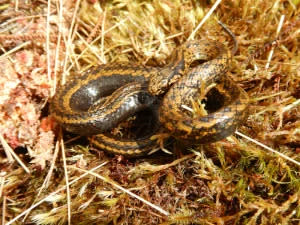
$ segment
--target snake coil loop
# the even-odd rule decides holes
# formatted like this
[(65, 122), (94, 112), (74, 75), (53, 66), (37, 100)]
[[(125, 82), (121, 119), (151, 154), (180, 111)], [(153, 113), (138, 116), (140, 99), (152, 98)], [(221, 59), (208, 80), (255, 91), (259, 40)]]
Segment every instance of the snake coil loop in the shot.
[[(157, 141), (150, 138), (157, 133), (158, 127), (166, 130), (173, 136), (179, 139), (204, 143), (217, 141), (231, 135), (239, 124), (246, 116), (246, 110), (249, 100), (246, 92), (227, 76), (231, 59), (231, 53), (221, 43), (214, 41), (200, 40), (202, 41), (189, 41), (175, 51), (173, 62), (163, 68), (138, 66), (130, 64), (122, 64), (104, 65), (97, 67), (81, 76), (72, 76), (64, 86), (60, 87), (51, 102), (50, 108), (52, 116), (67, 130), (82, 135), (96, 135), (90, 138), (91, 143), (97, 147), (112, 153), (133, 156), (143, 155), (158, 147)], [(112, 136), (108, 132), (129, 117), (146, 109), (152, 110), (154, 122), (153, 129), (144, 136), (126, 140), (120, 140), (117, 136)], [(204, 93), (200, 92), (214, 85), (212, 90), (207, 93), (208, 115), (193, 115), (185, 108), (192, 108), (192, 104)], [(219, 106), (215, 107), (213, 102), (218, 102)]]

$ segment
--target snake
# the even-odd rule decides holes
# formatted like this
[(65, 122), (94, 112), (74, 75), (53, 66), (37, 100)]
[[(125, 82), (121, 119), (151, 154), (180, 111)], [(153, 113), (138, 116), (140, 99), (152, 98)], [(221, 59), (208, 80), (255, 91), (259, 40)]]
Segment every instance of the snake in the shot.
[[(163, 67), (151, 67), (127, 63), (118, 63), (101, 65), (86, 72), (82, 75), (73, 73), (65, 84), (60, 86), (50, 103), (50, 112), (53, 118), (68, 131), (81, 135), (88, 136), (91, 143), (96, 147), (111, 153), (133, 157), (147, 154), (152, 150), (159, 147), (157, 142), (153, 137), (161, 127), (176, 138), (183, 140), (196, 140), (204, 143), (218, 141), (232, 134), (236, 128), (246, 116), (246, 110), (249, 100), (246, 92), (241, 88), (227, 75), (231, 59), (231, 52), (222, 44), (216, 41), (208, 40), (188, 41), (175, 50), (169, 64)], [(153, 125), (149, 132), (142, 136), (126, 139), (121, 139), (109, 132), (121, 122), (144, 110), (151, 110)], [(196, 99), (199, 95), (201, 88), (206, 87), (216, 82), (215, 88), (218, 98), (222, 98), (223, 104), (218, 109), (209, 111), (208, 115), (194, 117), (181, 106), (191, 106), (191, 99)]]
[[(231, 54), (220, 42), (204, 40), (190, 43), (192, 45), (196, 45), (201, 48), (204, 54), (198, 58), (206, 61), (200, 65), (190, 69), (190, 71), (171, 87), (164, 97), (159, 110), (159, 120), (169, 132), (172, 135), (182, 140), (195, 141), (199, 143), (206, 143), (215, 142), (225, 138), (233, 133), (237, 127), (244, 119), (247, 115), (247, 108), (249, 101), (247, 93), (232, 80), (228, 71), (228, 66), (231, 60)], [(213, 88), (207, 93), (209, 100), (207, 100), (207, 113), (204, 115), (193, 115), (190, 110), (193, 106), (192, 104), (194, 100), (200, 98), (201, 94), (200, 89), (204, 90), (210, 87), (213, 84)], [(215, 101), (215, 105), (210, 103)]]

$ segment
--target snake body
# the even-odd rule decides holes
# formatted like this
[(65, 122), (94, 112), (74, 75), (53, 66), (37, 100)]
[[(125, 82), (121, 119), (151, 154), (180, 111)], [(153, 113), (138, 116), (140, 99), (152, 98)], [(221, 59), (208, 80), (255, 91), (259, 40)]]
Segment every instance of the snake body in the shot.
[(138, 111), (151, 106), (155, 101), (155, 97), (150, 94), (147, 90), (147, 82), (148, 78), (155, 70), (144, 67), (140, 67), (129, 65), (119, 64), (114, 66), (106, 65), (100, 66), (92, 70), (87, 72), (82, 76), (73, 75), (64, 86), (58, 88), (58, 90), (51, 103), (51, 113), (55, 120), (61, 124), (68, 131), (82, 135), (92, 135), (102, 133), (115, 127), (118, 123), (131, 116)]
[[(171, 87), (164, 97), (160, 109), (159, 117), (160, 121), (169, 132), (174, 136), (183, 140), (195, 140), (201, 143), (215, 142), (224, 138), (233, 133), (238, 125), (245, 117), (245, 110), (249, 101), (248, 96), (245, 91), (234, 83), (227, 74), (231, 59), (231, 53), (221, 43), (214, 41), (208, 41), (204, 40), (190, 43), (190, 45), (196, 45), (200, 49), (202, 53), (200, 58), (200, 51), (198, 58), (206, 62), (193, 68), (183, 77)], [(223, 101), (221, 105), (218, 109), (210, 110), (206, 116), (192, 116), (190, 112), (184, 109), (183, 105), (191, 107), (191, 101), (200, 97), (200, 88), (205, 89), (215, 83), (214, 91), (219, 93), (213, 97), (216, 98), (224, 97)], [(218, 99), (211, 99), (217, 102)]]
[[(195, 140), (202, 143), (217, 141), (231, 135), (238, 125), (245, 117), (245, 110), (248, 104), (248, 96), (240, 87), (227, 76), (227, 72), (231, 59), (231, 53), (220, 42), (200, 40), (202, 41), (189, 41), (175, 51), (172, 62), (163, 68), (138, 66), (130, 64), (103, 65), (93, 69), (80, 76), (73, 75), (65, 85), (59, 88), (51, 103), (50, 107), (52, 116), (68, 131), (82, 135), (95, 135), (89, 139), (95, 146), (112, 153), (133, 156), (145, 154), (151, 150), (158, 147), (156, 141), (151, 139), (152, 135), (156, 134), (158, 127), (162, 127), (173, 136), (182, 140)], [(122, 140), (116, 136), (112, 136), (109, 131), (127, 118), (145, 109), (152, 109), (154, 128), (146, 135), (132, 139)], [(222, 98), (223, 103), (216, 109), (208, 110), (208, 115), (202, 116), (192, 116), (182, 105), (191, 106), (191, 100), (196, 99), (200, 96), (200, 90), (204, 89), (215, 83), (214, 91), (219, 93), (216, 98)]]
[[(150, 137), (158, 130), (158, 110), (159, 96), (151, 94), (148, 90), (150, 79), (159, 74), (167, 74), (171, 77), (181, 77), (186, 66), (185, 59), (182, 54), (175, 61), (164, 68), (154, 67), (147, 67), (125, 63), (110, 65), (102, 65), (92, 69), (83, 75), (73, 74), (65, 85), (59, 86), (58, 90), (50, 103), (50, 111), (53, 118), (68, 131), (74, 133), (81, 135), (88, 136), (95, 135), (89, 138), (92, 144), (99, 148), (115, 154), (122, 154), (128, 156), (133, 156), (142, 155), (149, 151), (158, 147), (157, 142)], [(153, 115), (152, 119), (154, 124), (151, 131), (145, 135), (127, 139), (120, 139), (119, 137), (111, 135), (109, 131), (114, 128), (123, 120), (146, 108), (150, 109)], [(182, 49), (177, 51), (183, 53)]]

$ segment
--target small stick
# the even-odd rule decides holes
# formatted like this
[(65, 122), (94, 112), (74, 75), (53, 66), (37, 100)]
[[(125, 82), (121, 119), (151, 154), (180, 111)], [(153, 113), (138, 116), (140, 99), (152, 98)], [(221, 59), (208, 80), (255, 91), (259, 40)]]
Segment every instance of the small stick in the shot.
[(65, 151), (64, 144), (62, 136), (62, 131), (60, 128), (60, 140), (61, 148), (63, 163), (64, 170), (65, 176), (66, 186), (67, 196), (67, 200), (68, 218), (68, 224), (71, 225), (71, 203), (70, 190), (69, 186), (70, 186), (69, 182), (67, 166), (66, 161)]
[(208, 12), (200, 22), (198, 25), (188, 38), (187, 41), (194, 39), (195, 34), (202, 26), (214, 11), (221, 2), (223, 0), (217, 0), (210, 10)]
[(258, 141), (247, 136), (243, 134), (238, 131), (235, 132), (235, 133), (240, 136), (260, 146), (266, 149), (271, 152), (276, 154), (285, 159), (299, 166), (300, 166), (300, 162), (297, 161), (277, 151), (263, 144)]
[[(277, 38), (282, 27), (284, 20), (285, 16), (283, 15), (282, 15), (279, 22), (276, 33), (276, 38)], [(267, 60), (267, 64), (265, 65), (265, 69), (268, 69), (274, 52), (274, 46), (272, 46), (272, 47)]]
[(0, 133), (0, 141), (3, 147), (3, 148), (7, 154), (7, 157), (10, 159), (9, 155), (13, 155), (12, 156), (21, 166), (27, 173), (30, 173), (30, 171), (27, 167), (18, 156), (13, 150), (7, 143), (6, 141)]

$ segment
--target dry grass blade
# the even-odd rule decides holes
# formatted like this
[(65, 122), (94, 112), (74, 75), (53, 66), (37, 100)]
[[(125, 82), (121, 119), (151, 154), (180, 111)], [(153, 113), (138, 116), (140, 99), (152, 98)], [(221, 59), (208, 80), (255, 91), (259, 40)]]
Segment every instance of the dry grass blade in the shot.
[[(279, 34), (283, 24), (285, 16), (283, 15), (282, 15), (279, 22), (276, 33), (276, 38), (277, 38)], [(273, 46), (269, 54), (265, 68), (266, 69), (268, 69), (273, 55), (274, 50), (274, 46)]]
[(0, 173), (0, 198), (1, 198), (3, 194), (3, 190), (5, 179), (4, 175), (6, 174), (4, 173)]
[(31, 43), (31, 41), (26, 41), (28, 42), (25, 42), (8, 51), (1, 55), (0, 54), (0, 59), (4, 59), (4, 58), (9, 56), (11, 54), (18, 51), (19, 50), (25, 47)]
[(235, 133), (240, 136), (258, 145), (271, 152), (276, 154), (285, 159), (293, 163), (298, 166), (300, 166), (300, 162), (297, 161), (277, 151), (263, 144), (258, 141), (251, 138), (243, 134), (238, 131), (235, 132)]
[(63, 0), (59, 0), (59, 5), (57, 8), (59, 21), (58, 19), (58, 33), (56, 49), (55, 54), (54, 74), (53, 81), (53, 85), (52, 92), (50, 96), (52, 97), (55, 93), (56, 92), (57, 78), (57, 72), (61, 70), (59, 60), (59, 55), (60, 51), (63, 32), (62, 26), (63, 20)]
[(107, 183), (111, 184), (111, 185), (125, 193), (126, 193), (132, 197), (137, 199), (141, 201), (149, 206), (154, 209), (158, 211), (164, 215), (167, 216), (169, 215), (169, 213), (163, 209), (156, 205), (144, 199), (128, 190), (124, 188), (115, 182), (108, 178), (102, 176), (96, 173), (89, 171), (84, 170), (73, 166), (68, 167), (82, 172), (90, 173), (89, 174), (94, 176), (98, 178)]
[(142, 165), (141, 164), (140, 169), (149, 171), (151, 173), (159, 172), (159, 171), (168, 169), (169, 168), (173, 166), (177, 165), (182, 162), (184, 161), (192, 158), (195, 157), (195, 154), (188, 154), (190, 155), (186, 155), (178, 159), (177, 159), (170, 163), (158, 166), (146, 164), (147, 165)]
[(29, 169), (22, 161), (14, 151), (7, 143), (1, 134), (0, 135), (0, 140), (1, 144), (3, 147), (10, 162), (13, 162), (14, 161), (13, 158), (17, 161), (24, 170), (28, 173), (30, 173), (30, 170)]
[(60, 130), (60, 140), (62, 156), (64, 169), (65, 179), (66, 183), (67, 199), (68, 217), (68, 224), (70, 225), (71, 223), (71, 203), (70, 188), (68, 172), (67, 168), (66, 157), (65, 151), (64, 142), (62, 138), (62, 130)]
[[(13, 219), (11, 220), (7, 223), (5, 224), (8, 225), (13, 224), (15, 222), (20, 218), (25, 215), (30, 211), (31, 211), (47, 200), (47, 198), (49, 198), (54, 195), (66, 189), (66, 185), (64, 185), (64, 186), (60, 188), (54, 192), (51, 193), (41, 200), (34, 204), (30, 207), (21, 213)], [(89, 171), (86, 172), (70, 182), (69, 185), (71, 185), (75, 183), (89, 174), (89, 172), (94, 171), (102, 167), (108, 163), (109, 162), (103, 162), (103, 163), (93, 168)]]
[(7, 197), (5, 196), (3, 197), (2, 208), (2, 224), (5, 224), (6, 220), (5, 221), (6, 209), (6, 205)]
[[(50, 180), (53, 173), (54, 168), (56, 159), (57, 159), (58, 154), (59, 150), (59, 143), (57, 140), (55, 147), (54, 153), (50, 168), (46, 177), (44, 180), (44, 181), (41, 187), (40, 187), (36, 197), (37, 199), (44, 190), (46, 188), (49, 186)], [(24, 215), (23, 223), (25, 221), (27, 217), (30, 213), (30, 211), (28, 211), (26, 215)]]
[[(300, 1), (259, 0), (171, 1), (110, 0), (48, 1), (11, 1), (5, 0), (0, 3), (1, 12), (0, 21), (0, 142), (0, 193), (1, 201), (0, 219), (3, 224), (54, 224), (63, 223), (100, 224), (251, 224), (298, 224), (300, 216), (299, 133), (299, 84), (300, 80), (299, 59), (299, 11)], [(189, 40), (215, 40), (232, 49), (233, 41), (215, 21), (221, 21), (229, 26), (239, 45), (237, 53), (233, 56), (230, 71), (233, 79), (246, 90), (251, 100), (248, 119), (240, 124), (237, 134), (215, 143), (199, 145), (193, 141), (181, 142), (171, 138), (162, 130), (155, 136), (161, 147), (167, 146), (172, 155), (167, 155), (161, 151), (135, 159), (127, 159), (120, 156), (112, 156), (89, 147), (85, 137), (77, 137), (65, 132), (63, 141), (57, 142), (56, 124), (48, 113), (48, 103), (61, 83), (86, 71), (105, 62), (114, 65), (120, 61), (146, 66), (163, 67), (171, 62), (174, 50)], [(182, 110), (193, 116), (209, 114), (206, 102), (212, 90), (200, 90), (199, 99), (182, 105)], [(94, 173), (81, 173), (78, 168), (95, 167), (101, 161), (111, 162)], [(19, 163), (12, 162), (16, 156), (20, 159)], [(245, 133), (254, 140), (244, 139)], [(123, 129), (124, 138), (128, 133)], [(58, 151), (65, 147), (63, 154)], [(97, 178), (101, 175), (105, 182)]]
[(50, 46), (50, 35), (51, 31), (50, 20), (51, 11), (50, 7), (51, 5), (51, 1), (48, 1), (47, 6), (47, 14), (46, 31), (46, 41), (47, 57), (47, 65), (48, 79), (50, 84), (52, 80), (51, 77), (51, 70), (52, 72), (51, 63)]
[(65, 76), (66, 72), (66, 70), (68, 62), (69, 55), (71, 54), (70, 49), (72, 42), (72, 35), (74, 31), (74, 26), (76, 19), (77, 14), (79, 6), (81, 1), (79, 0), (76, 3), (74, 13), (73, 11), (73, 15), (71, 25), (69, 29), (69, 33), (67, 41), (65, 41), (66, 43), (66, 52), (64, 62), (63, 72), (62, 77), (61, 83), (64, 84), (66, 80)]
[(187, 40), (193, 40), (196, 33), (202, 26), (206, 21), (212, 14), (218, 6), (222, 1), (223, 0), (217, 0), (208, 12), (200, 22), (190, 35)]

